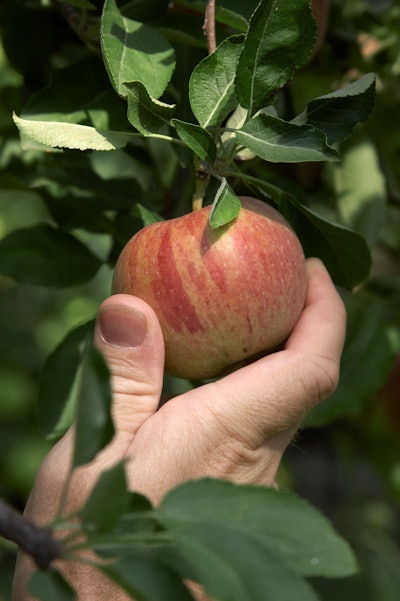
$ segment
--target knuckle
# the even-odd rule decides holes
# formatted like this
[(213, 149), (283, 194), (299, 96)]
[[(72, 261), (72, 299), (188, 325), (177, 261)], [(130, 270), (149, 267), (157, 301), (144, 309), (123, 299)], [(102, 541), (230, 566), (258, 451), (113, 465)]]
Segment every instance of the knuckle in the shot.
[(310, 401), (308, 409), (310, 409), (317, 404), (331, 396), (335, 391), (339, 382), (340, 370), (338, 363), (332, 359), (321, 357), (316, 357), (309, 363), (309, 369), (303, 375), (303, 379), (304, 387), (307, 392), (306, 398)]

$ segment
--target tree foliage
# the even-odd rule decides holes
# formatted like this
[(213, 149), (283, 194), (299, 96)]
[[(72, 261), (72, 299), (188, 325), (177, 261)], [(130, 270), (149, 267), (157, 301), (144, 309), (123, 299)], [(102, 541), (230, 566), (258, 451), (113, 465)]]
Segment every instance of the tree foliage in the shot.
[[(103, 558), (120, 557), (102, 569), (136, 599), (192, 599), (184, 579), (199, 580), (216, 599), (258, 600), (264, 598), (389, 601), (397, 599), (400, 525), (395, 507), (400, 495), (399, 417), (400, 295), (400, 192), (398, 111), (399, 103), (399, 10), (394, 0), (312, 2), (305, 0), (217, 1), (215, 15), (216, 48), (211, 48), (213, 21), (203, 30), (207, 2), (200, 0), (71, 1), (8, 0), (1, 6), (0, 98), (0, 289), (2, 296), (0, 357), (3, 481), (0, 494), (22, 507), (41, 456), (75, 419), (77, 426), (74, 467), (88, 462), (113, 436), (107, 367), (90, 342), (96, 307), (109, 293), (113, 266), (126, 241), (147, 222), (179, 216), (202, 203), (212, 205), (210, 225), (217, 228), (235, 218), (241, 206), (237, 195), (250, 193), (275, 206), (293, 225), (307, 256), (320, 256), (348, 306), (348, 330), (338, 391), (308, 415), (298, 442), (288, 453), (281, 474), (282, 492), (209, 480), (187, 483), (170, 492), (158, 509), (127, 488), (122, 464), (103, 474), (78, 517), (88, 543)], [(39, 572), (31, 582), (31, 591), (41, 599), (73, 599), (73, 592), (57, 571)], [(166, 377), (165, 387), (176, 393), (193, 384)], [(0, 559), (15, 555), (14, 548), (0, 547)], [(78, 536), (65, 551), (73, 554), (81, 544)], [(34, 458), (26, 472), (26, 457)]]

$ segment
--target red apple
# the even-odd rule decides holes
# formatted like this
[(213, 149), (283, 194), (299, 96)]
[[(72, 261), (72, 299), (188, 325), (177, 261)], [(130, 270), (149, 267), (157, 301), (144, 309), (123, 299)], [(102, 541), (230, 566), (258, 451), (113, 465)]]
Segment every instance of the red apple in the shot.
[(113, 293), (125, 293), (137, 296), (146, 301), (158, 316), (165, 340), (166, 356), (165, 368), (168, 373), (182, 378), (199, 379), (214, 377), (238, 363), (250, 358), (275, 351), (284, 343), (294, 327), (303, 309), (306, 291), (305, 259), (301, 245), (293, 230), (282, 216), (266, 203), (247, 197), (241, 197), (242, 207), (237, 218), (225, 226), (213, 230), (209, 224), (210, 206), (174, 219), (152, 224), (142, 229), (127, 243), (118, 260), (113, 278)]

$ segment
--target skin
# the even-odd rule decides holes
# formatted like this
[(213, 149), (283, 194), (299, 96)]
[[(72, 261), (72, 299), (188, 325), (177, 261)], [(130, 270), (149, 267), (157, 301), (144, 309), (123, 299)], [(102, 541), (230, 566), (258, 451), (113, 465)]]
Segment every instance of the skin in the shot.
[[(78, 469), (74, 475), (67, 504), (67, 512), (81, 506), (101, 471), (126, 457), (129, 488), (145, 494), (156, 504), (170, 488), (188, 479), (210, 476), (228, 479), (240, 483), (255, 483), (268, 486), (276, 485), (276, 475), (284, 452), (308, 411), (333, 392), (338, 382), (340, 361), (345, 335), (345, 312), (343, 304), (321, 262), (312, 258), (307, 262), (308, 288), (305, 309), (283, 350), (263, 358), (220, 379), (170, 400), (159, 408), (163, 376), (164, 348), (160, 326), (152, 309), (143, 301), (131, 296), (116, 295), (107, 299), (99, 309), (94, 342), (106, 358), (112, 373), (113, 399), (113, 415), (117, 433), (111, 444), (88, 466)], [(41, 524), (49, 523), (56, 512), (63, 484), (69, 468), (73, 434), (72, 428), (46, 457), (40, 469), (26, 508), (25, 516)], [(63, 572), (77, 590), (79, 601), (126, 601), (127, 597), (91, 568), (70, 562), (63, 565)], [(31, 601), (24, 585), (33, 568), (29, 559), (20, 553), (15, 573), (13, 601)], [(201, 592), (196, 592), (197, 599), (204, 599)]]

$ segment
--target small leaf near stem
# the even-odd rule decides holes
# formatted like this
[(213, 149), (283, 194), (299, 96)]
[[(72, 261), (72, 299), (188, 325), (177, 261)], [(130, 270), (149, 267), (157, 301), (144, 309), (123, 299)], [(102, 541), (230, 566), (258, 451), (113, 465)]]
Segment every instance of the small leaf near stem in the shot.
[(232, 221), (238, 216), (241, 206), (240, 200), (239, 199), (229, 185), (225, 178), (221, 178), (221, 184), (215, 196), (211, 209), (209, 220), (210, 226), (214, 229), (226, 225)]
[(206, 7), (204, 24), (203, 29), (206, 35), (208, 44), (208, 53), (211, 54), (215, 51), (216, 47), (215, 21), (215, 0), (209, 0)]

